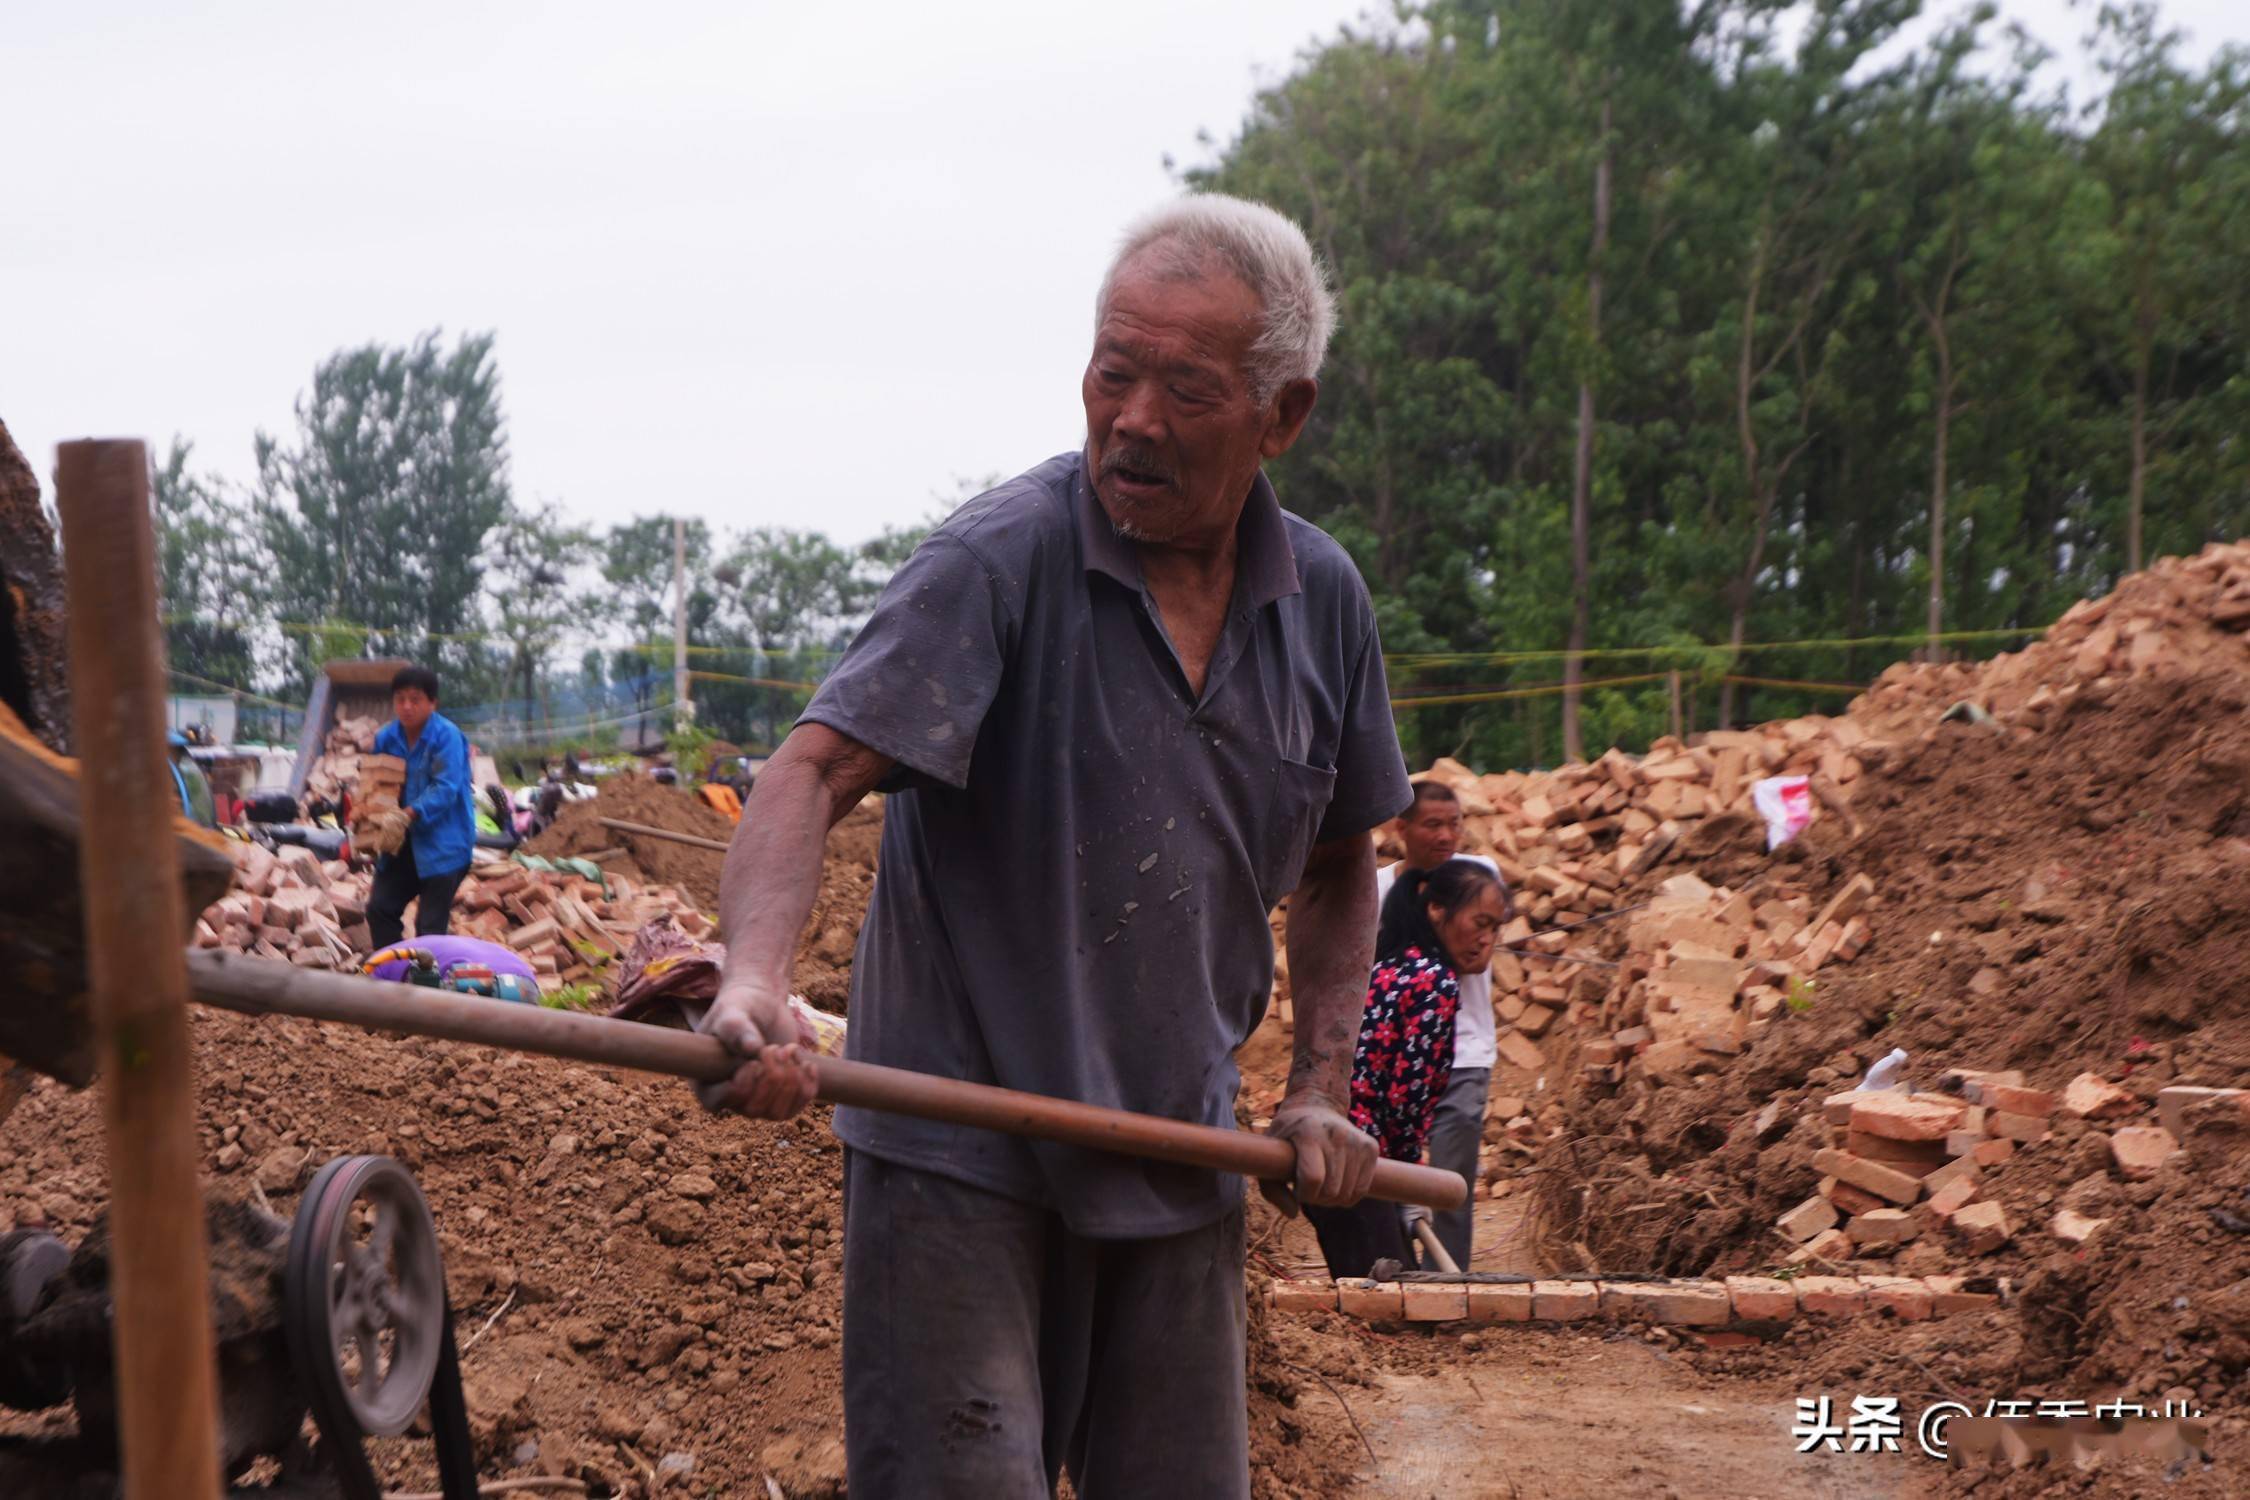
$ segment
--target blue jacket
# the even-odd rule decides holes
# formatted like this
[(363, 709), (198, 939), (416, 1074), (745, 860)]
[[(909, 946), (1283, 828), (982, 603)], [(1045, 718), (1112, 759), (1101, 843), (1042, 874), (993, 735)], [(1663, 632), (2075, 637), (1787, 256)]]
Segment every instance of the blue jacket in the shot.
[(474, 797), (467, 740), (458, 727), (440, 714), (434, 713), (411, 748), (397, 720), (388, 723), (377, 733), (373, 751), (405, 759), (404, 804), (416, 815), (408, 837), (418, 876), (425, 879), (468, 868), (475, 845)]

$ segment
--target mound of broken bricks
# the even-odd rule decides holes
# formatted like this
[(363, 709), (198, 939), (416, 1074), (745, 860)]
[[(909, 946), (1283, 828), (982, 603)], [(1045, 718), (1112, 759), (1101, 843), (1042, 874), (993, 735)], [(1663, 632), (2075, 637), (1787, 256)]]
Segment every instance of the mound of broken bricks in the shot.
[(2001, 1278), (1807, 1275), (1792, 1277), (1731, 1276), (1720, 1280), (1606, 1281), (1591, 1279), (1467, 1283), (1434, 1281), (1380, 1282), (1362, 1279), (1274, 1281), (1268, 1304), (1277, 1313), (1332, 1311), (1372, 1321), (1500, 1323), (1569, 1323), (1602, 1319), (1697, 1328), (1756, 1327), (1805, 1318), (1839, 1319), (1879, 1313), (1910, 1321), (1997, 1308), (2008, 1294), (2008, 1284)]
[[(1821, 1176), (1816, 1193), (1780, 1217), (1775, 1229), (1796, 1247), (1785, 1257), (1789, 1264), (1833, 1263), (1938, 1235), (1956, 1252), (1975, 1257), (2006, 1246), (2017, 1232), (2000, 1203), (1980, 1200), (1983, 1173), (2046, 1139), (2058, 1112), (2105, 1126), (2113, 1168), (2126, 1181), (2149, 1180), (2179, 1151), (2180, 1113), (2191, 1103), (2239, 1097), (2239, 1091), (2179, 1087), (2162, 1090), (2156, 1105), (2163, 1124), (2124, 1124), (2147, 1107), (2135, 1094), (2093, 1073), (2081, 1074), (2060, 1091), (2028, 1088), (2021, 1073), (1957, 1070), (1944, 1075), (1937, 1093), (1862, 1089), (1829, 1097), (1822, 1106), (1831, 1141), (1812, 1161)], [(2050, 1235), (2069, 1246), (2082, 1245), (2106, 1223), (2064, 1209), (2047, 1225)]]

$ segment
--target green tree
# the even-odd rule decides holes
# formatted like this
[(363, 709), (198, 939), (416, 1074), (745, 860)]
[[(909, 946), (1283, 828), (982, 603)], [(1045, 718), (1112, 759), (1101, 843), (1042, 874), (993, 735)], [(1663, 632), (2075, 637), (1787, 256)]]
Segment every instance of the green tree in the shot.
[[(491, 334), (465, 336), (447, 350), (434, 331), (401, 348), (373, 344), (341, 351), (316, 367), (311, 388), (296, 403), (296, 433), (288, 444), (259, 432), (257, 515), (274, 562), (273, 597), (283, 619), (343, 621), (366, 628), (365, 649), (465, 664), (469, 655), (455, 638), (475, 625), (488, 534), (507, 516), (510, 498), (506, 434)], [(301, 648), (294, 651), (293, 676), (301, 688), (318, 667)]]
[[(601, 541), (601, 574), (607, 589), (609, 621), (625, 628), (632, 644), (611, 653), (612, 682), (631, 684), (637, 713), (647, 714), (658, 700), (658, 685), (672, 670), (674, 630), (674, 518), (660, 514), (613, 526)], [(713, 543), (710, 527), (700, 519), (684, 521), (691, 646), (695, 643), (697, 622), (706, 622), (716, 613), (718, 597), (711, 574)]]
[[(2244, 159), (2244, 108), (2250, 93), (2250, 57), (2230, 48), (2199, 76), (2178, 63), (2181, 34), (2163, 28), (2154, 4), (2102, 5), (2095, 35), (2096, 59), (2109, 84), (2085, 157), (2107, 205), (2101, 230), (2106, 273), (2089, 312), (2103, 332), (2097, 344), (2104, 380), (2122, 387), (2121, 421), (2126, 472), (2124, 567), (2141, 567), (2150, 476), (2181, 481), (2167, 496), (2164, 542), (2184, 549), (2211, 534), (2204, 490), (2227, 481), (2191, 463), (2175, 474), (2173, 441), (2187, 431), (2239, 424), (2246, 411), (2239, 340), (2225, 337), (2249, 309), (2242, 284), (2250, 268), (2241, 258), (2250, 170)], [(2242, 468), (2234, 464), (2234, 488), (2239, 491)]]
[(187, 691), (216, 684), (247, 687), (255, 675), (254, 635), (272, 617), (266, 602), (270, 570), (250, 508), (227, 490), (216, 476), (191, 472), (192, 444), (176, 435), (164, 459), (151, 465), (151, 497), (157, 545), (159, 602), (169, 667), (203, 680), (183, 684)]
[(541, 677), (568, 633), (589, 623), (597, 612), (583, 588), (582, 574), (595, 557), (597, 540), (588, 528), (570, 523), (559, 505), (549, 500), (527, 509), (513, 506), (493, 535), (490, 581), (496, 626), (511, 648), (508, 675), (511, 692), (521, 689), (524, 724), (551, 718), (540, 690)]

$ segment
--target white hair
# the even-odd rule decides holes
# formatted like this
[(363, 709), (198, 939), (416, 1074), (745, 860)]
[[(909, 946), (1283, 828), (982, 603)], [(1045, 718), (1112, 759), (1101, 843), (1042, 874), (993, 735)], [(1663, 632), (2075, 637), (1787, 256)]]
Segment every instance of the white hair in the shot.
[(1335, 323), (1335, 303), (1324, 270), (1298, 224), (1267, 205), (1216, 193), (1187, 195), (1146, 213), (1129, 226), (1104, 277), (1097, 299), (1097, 322), (1105, 313), (1117, 275), (1127, 262), (1148, 251), (1164, 256), (1159, 275), (1189, 279), (1207, 273), (1214, 262), (1243, 281), (1260, 300), (1262, 326), (1245, 363), (1255, 397), (1263, 403), (1288, 382), (1318, 376)]

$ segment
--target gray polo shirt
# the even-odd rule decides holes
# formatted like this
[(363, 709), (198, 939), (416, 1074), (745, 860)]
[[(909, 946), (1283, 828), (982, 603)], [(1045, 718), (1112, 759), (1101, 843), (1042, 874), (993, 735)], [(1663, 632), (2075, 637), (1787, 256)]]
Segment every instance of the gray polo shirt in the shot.
[[(1191, 694), (1131, 545), (1116, 537), (1075, 453), (1061, 455), (961, 507), (910, 557), (804, 715), (894, 759), (877, 879), (853, 970), (848, 1054), (866, 1061), (1230, 1128), (1239, 1079), (1231, 1054), (1261, 1019), (1273, 979), (1268, 911), (1295, 887), (1313, 842), (1361, 833), (1404, 810), (1412, 797), (1391, 720), (1371, 599), (1346, 553), (1318, 528), (1281, 510), (1262, 474), (1239, 522), (1236, 592), (1200, 698)], [(1241, 1184), (1213, 1173), (844, 1107), (835, 1129), (855, 1149), (1056, 1209), (1077, 1233), (1106, 1237), (1158, 1236), (1204, 1225), (1240, 1202)]]

